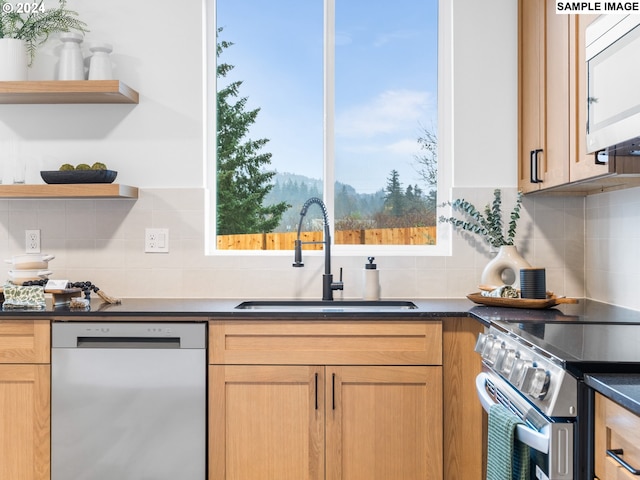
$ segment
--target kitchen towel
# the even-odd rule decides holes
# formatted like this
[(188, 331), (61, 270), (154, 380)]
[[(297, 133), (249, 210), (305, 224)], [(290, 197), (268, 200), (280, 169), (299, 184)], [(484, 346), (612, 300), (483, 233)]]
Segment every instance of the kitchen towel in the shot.
[(3, 286), (4, 301), (2, 307), (3, 310), (14, 309), (44, 309), (46, 304), (45, 300), (44, 289), (42, 286), (19, 286), (8, 282)]
[(501, 404), (495, 404), (489, 409), (488, 432), (487, 468), (487, 480), (529, 480), (529, 447), (521, 442), (516, 437), (516, 426), (524, 423)]

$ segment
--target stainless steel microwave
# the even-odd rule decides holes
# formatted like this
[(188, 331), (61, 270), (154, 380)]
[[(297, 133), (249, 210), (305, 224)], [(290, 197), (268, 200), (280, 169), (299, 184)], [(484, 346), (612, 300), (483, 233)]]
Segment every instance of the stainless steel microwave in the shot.
[(587, 72), (587, 152), (595, 152), (606, 149), (608, 154), (614, 152), (621, 155), (633, 154), (640, 155), (640, 15), (601, 15), (588, 26), (585, 33)]

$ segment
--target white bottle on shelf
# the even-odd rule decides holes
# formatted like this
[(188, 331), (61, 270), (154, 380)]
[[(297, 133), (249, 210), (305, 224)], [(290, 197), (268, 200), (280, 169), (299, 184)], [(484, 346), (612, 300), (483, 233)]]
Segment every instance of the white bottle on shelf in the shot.
[(80, 46), (83, 40), (83, 35), (73, 32), (65, 32), (60, 35), (60, 39), (63, 43), (63, 47), (60, 54), (60, 59), (58, 65), (58, 80), (85, 80), (85, 74), (84, 60)]
[(375, 257), (368, 257), (369, 263), (365, 264), (364, 273), (364, 281), (363, 296), (364, 300), (380, 300), (380, 294), (379, 271), (376, 264), (373, 263)]

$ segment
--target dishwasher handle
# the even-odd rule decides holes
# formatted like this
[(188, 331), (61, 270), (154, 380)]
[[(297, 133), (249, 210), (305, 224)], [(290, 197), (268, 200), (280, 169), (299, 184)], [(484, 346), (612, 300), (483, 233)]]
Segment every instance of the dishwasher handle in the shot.
[(131, 348), (132, 349), (180, 349), (180, 338), (176, 337), (166, 338), (132, 337), (77, 337), (77, 348), (92, 348), (115, 349)]

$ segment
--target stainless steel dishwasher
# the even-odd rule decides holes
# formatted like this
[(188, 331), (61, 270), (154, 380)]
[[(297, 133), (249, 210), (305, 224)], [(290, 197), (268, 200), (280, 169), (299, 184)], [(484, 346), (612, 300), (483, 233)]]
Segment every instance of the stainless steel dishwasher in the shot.
[(206, 324), (184, 323), (69, 323), (53, 323), (52, 330), (52, 425), (52, 480), (206, 480)]

